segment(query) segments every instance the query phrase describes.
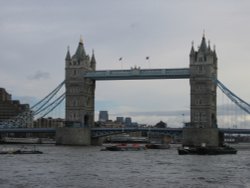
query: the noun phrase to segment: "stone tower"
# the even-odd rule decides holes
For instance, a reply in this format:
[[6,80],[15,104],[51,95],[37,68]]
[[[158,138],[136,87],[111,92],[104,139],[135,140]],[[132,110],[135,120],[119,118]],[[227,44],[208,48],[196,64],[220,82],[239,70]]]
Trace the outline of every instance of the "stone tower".
[[94,125],[94,107],[95,85],[95,81],[89,79],[84,77],[85,72],[95,71],[96,67],[96,62],[95,57],[93,52],[91,58],[86,54],[82,38],[81,38],[76,51],[75,54],[71,57],[69,49],[68,48],[67,54],[65,60],[65,76],[66,98],[66,108],[65,106],[66,114],[65,113],[66,121],[66,125],[71,126],[81,126],[81,127],[85,126],[90,127]]
[[207,47],[206,41],[203,35],[200,47],[197,52],[192,45],[190,55],[190,69],[191,75],[190,79],[191,93],[191,126],[198,128],[212,128],[217,127],[216,116],[216,89],[216,85],[213,81],[213,79],[217,79],[217,58],[215,50],[210,50],[210,43]]
[[190,77],[191,99],[191,121],[190,126],[185,128],[183,132],[183,144],[191,146],[200,146],[201,144],[205,144],[209,146],[219,146],[219,133],[217,128],[216,103],[216,91],[217,87],[214,81],[217,77],[217,56],[215,50],[210,49],[210,44],[207,45],[206,40],[203,34],[202,40],[200,46],[196,52],[192,44],[190,55]]

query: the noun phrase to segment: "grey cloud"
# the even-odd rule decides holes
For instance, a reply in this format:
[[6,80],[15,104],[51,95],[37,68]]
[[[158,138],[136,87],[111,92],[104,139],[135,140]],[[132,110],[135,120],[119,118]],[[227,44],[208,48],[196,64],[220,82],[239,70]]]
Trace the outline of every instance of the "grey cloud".
[[34,73],[34,74],[27,77],[29,80],[35,80],[46,79],[50,78],[50,73],[46,72],[44,72],[39,70]]

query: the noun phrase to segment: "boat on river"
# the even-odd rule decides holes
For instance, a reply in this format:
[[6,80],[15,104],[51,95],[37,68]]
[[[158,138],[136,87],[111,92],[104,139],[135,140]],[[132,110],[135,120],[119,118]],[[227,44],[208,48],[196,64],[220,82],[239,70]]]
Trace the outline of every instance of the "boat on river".
[[0,142],[6,144],[39,144],[41,143],[41,139],[39,138],[33,138],[29,137],[25,138],[9,137],[6,137],[2,138]]
[[3,148],[0,152],[0,154],[43,154],[43,152],[38,150],[34,147],[33,149],[30,149],[26,147],[21,147],[23,148]]
[[237,150],[236,149],[229,146],[223,146],[221,147],[186,147],[178,148],[178,154],[181,155],[214,155],[231,154],[237,154]]
[[113,136],[106,140],[107,141],[103,143],[104,149],[101,150],[106,151],[134,151],[143,150],[147,149],[145,145],[149,143],[148,138],[144,137],[132,137],[126,134],[122,134],[124,135],[119,135]]
[[159,143],[150,143],[146,145],[147,149],[170,149],[170,145],[169,144]]

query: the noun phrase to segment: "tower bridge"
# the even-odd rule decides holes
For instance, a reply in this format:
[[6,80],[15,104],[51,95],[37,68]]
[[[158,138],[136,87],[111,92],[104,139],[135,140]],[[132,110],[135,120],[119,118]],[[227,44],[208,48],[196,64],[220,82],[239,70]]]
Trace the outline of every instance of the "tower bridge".
[[[95,87],[97,81],[114,80],[136,80],[159,79],[189,79],[190,87],[190,112],[191,122],[188,124],[189,126],[177,131],[178,133],[182,132],[184,145],[196,146],[200,146],[201,143],[205,143],[209,146],[216,146],[220,145],[220,136],[219,132],[226,133],[234,133],[243,134],[248,132],[248,130],[226,129],[218,129],[217,122],[217,85],[227,97],[247,113],[250,114],[250,105],[238,97],[228,89],[221,82],[217,80],[217,55],[215,49],[211,49],[209,43],[208,46],[204,35],[203,37],[200,46],[196,51],[192,45],[189,56],[189,68],[155,69],[142,69],[139,67],[135,67],[128,70],[96,70],[96,62],[94,53],[90,56],[86,54],[82,38],[75,53],[72,57],[68,48],[65,60],[65,81],[61,84],[42,100],[32,107],[33,115],[45,110],[50,109],[43,116],[47,115],[51,111],[65,98],[65,121],[75,125],[71,127],[58,128],[56,131],[57,144],[89,145],[91,138],[99,136],[106,132],[112,133],[122,131],[117,129],[103,130],[94,127],[94,119]],[[66,91],[57,99],[49,104],[51,99],[64,84]],[[36,130],[39,131],[49,131],[47,130]],[[128,128],[123,130],[130,131]],[[74,127],[77,124],[79,128]],[[167,130],[173,132],[176,130]],[[53,132],[54,130],[48,130]]]
[[[201,143],[205,143],[210,146],[219,146],[219,132],[217,126],[217,100],[216,96],[217,92],[217,83],[213,82],[217,79],[217,55],[215,49],[211,49],[209,42],[207,46],[205,36],[203,36],[199,49],[195,50],[192,44],[189,57],[189,68],[163,69],[141,69],[138,67],[131,68],[130,70],[96,70],[96,62],[94,52],[91,57],[86,54],[82,38],[80,41],[75,53],[72,57],[68,48],[65,60],[65,77],[66,99],[66,121],[75,122],[86,127],[84,132],[90,132],[88,129],[94,126],[94,114],[95,92],[95,82],[101,80],[126,80],[149,79],[190,79],[190,89],[191,119],[190,126],[182,131],[185,145],[200,145]],[[70,129],[66,131],[58,132],[58,137],[60,141],[67,137],[67,136],[73,138],[77,132],[69,133]],[[84,141],[86,145],[90,143],[89,138]]]

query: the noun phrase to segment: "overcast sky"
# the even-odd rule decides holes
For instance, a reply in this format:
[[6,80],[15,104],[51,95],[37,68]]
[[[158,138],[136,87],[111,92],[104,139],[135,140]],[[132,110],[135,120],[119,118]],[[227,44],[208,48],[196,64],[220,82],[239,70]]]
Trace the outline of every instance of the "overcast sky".
[[[216,45],[218,60],[218,79],[246,101],[250,101],[249,79],[250,63],[250,1],[244,0],[239,1],[231,0],[213,0],[205,1],[191,0],[187,1],[183,0],[172,1],[168,0],[82,0],[76,1],[60,0],[46,0],[41,1],[27,0],[23,1],[17,0],[0,1],[0,86],[6,89],[16,99],[21,99],[22,103],[38,100],[42,98],[58,85],[64,79],[65,57],[67,50],[67,46],[70,46],[70,53],[74,54],[82,34],[86,53],[91,54],[93,48],[97,62],[97,69],[128,69],[132,66],[136,65],[142,68],[173,68],[188,67],[191,42],[193,41],[196,48],[200,44],[203,32],[205,31],[206,39],[210,40],[211,46]],[[184,114],[188,117],[190,102],[190,89],[188,80],[147,80],[143,81],[103,81],[97,82],[96,93],[96,111],[103,110],[108,110],[112,116],[132,116],[133,120],[145,123],[156,122],[160,120],[168,122],[181,122]],[[123,56],[122,64],[117,60]],[[151,58],[146,62],[146,56]],[[173,113],[176,117],[169,117]]]

